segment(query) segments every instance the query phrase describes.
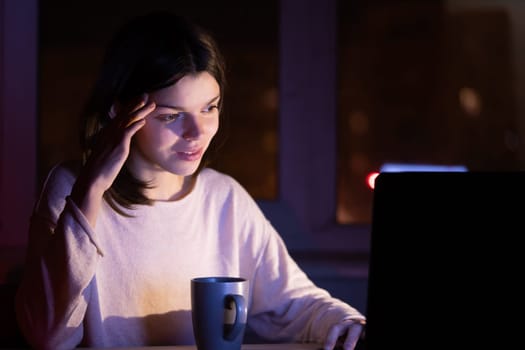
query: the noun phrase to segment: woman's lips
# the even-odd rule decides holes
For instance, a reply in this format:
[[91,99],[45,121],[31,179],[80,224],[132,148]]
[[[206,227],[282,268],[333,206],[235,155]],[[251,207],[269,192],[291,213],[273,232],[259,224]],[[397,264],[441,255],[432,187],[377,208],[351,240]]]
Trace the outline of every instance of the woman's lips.
[[195,161],[200,159],[202,154],[202,149],[196,149],[198,150],[184,151],[177,151],[176,153],[179,159],[187,161]]

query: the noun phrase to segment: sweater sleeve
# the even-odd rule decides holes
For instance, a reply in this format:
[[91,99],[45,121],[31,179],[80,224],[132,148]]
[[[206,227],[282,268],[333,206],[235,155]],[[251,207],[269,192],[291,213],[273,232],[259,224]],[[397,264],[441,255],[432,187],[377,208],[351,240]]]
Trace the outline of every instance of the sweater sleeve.
[[325,290],[315,285],[300,268],[290,256],[282,239],[268,221],[264,227],[269,235],[253,280],[251,315],[250,325],[257,334],[271,340],[278,341],[324,342],[331,326],[346,319],[365,320],[364,316],[354,308],[341,300],[333,297]]
[[95,233],[82,213],[68,196],[74,181],[69,172],[63,168],[54,168],[47,179],[40,197],[35,206],[30,222],[29,237],[23,277],[16,296],[16,313],[21,330],[29,344],[37,349],[73,349],[81,342],[83,335],[83,321],[90,295],[90,291],[98,260],[102,254],[97,244]]

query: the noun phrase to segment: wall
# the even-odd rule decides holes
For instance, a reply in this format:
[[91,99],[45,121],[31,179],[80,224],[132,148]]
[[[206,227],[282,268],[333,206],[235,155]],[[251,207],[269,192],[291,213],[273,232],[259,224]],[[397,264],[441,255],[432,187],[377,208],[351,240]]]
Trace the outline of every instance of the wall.
[[37,65],[37,0],[0,0],[0,75],[1,79],[0,88],[0,239],[0,246],[25,246],[28,219],[35,196],[36,142],[36,132],[37,124],[36,117],[37,101],[36,97]]
[[36,151],[36,111],[37,51],[37,0],[0,0],[0,311],[0,345],[14,345],[23,343],[14,321],[13,300],[23,258],[23,253],[26,242],[28,220],[35,197]]

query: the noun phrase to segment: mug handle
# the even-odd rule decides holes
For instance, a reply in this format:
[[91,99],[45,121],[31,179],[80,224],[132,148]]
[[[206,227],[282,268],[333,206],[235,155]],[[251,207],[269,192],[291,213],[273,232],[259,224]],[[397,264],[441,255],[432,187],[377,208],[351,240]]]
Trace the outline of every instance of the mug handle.
[[240,334],[244,327],[247,319],[247,310],[244,297],[241,295],[234,294],[226,295],[225,301],[226,307],[230,307],[232,300],[235,305],[235,320],[230,330],[224,333],[224,338],[229,341],[233,340]]

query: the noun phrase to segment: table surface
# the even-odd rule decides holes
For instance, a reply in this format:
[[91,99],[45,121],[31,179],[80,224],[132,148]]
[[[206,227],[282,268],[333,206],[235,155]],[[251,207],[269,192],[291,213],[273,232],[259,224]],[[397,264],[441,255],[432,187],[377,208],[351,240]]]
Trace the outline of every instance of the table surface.
[[[285,343],[281,344],[242,344],[242,350],[321,350],[322,346],[318,344],[306,343]],[[196,346],[148,346],[144,347],[132,347],[114,348],[111,350],[197,350]],[[89,348],[91,350],[101,350],[103,349]]]

